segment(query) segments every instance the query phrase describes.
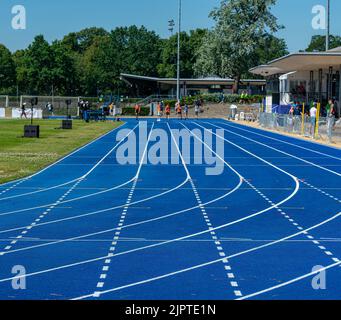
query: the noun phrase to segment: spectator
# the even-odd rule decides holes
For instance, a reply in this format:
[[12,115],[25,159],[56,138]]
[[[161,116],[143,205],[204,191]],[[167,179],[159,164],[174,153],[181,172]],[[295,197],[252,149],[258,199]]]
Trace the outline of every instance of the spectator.
[[141,108],[137,103],[135,106],[135,110],[136,120],[138,120],[141,112]]
[[169,119],[171,111],[170,105],[168,103],[165,110],[166,111],[166,115],[167,119]]
[[28,104],[24,103],[23,102],[21,109],[21,118],[25,117],[27,119],[26,109],[26,105]]
[[316,131],[316,127],[317,111],[317,103],[314,103],[312,108],[310,109],[310,113],[311,129],[311,134],[313,138],[314,136]]
[[185,120],[188,120],[189,116],[189,108],[187,104],[185,104],[184,109],[185,116]]

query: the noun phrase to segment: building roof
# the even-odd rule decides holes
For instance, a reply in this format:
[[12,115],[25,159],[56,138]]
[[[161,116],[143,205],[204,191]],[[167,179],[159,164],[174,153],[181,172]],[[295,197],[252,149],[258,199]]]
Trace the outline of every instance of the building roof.
[[341,64],[341,48],[337,48],[324,52],[302,52],[290,54],[275,60],[271,61],[267,64],[258,66],[251,69],[250,70],[251,73],[264,76],[268,76],[277,74],[288,73],[294,71],[303,71],[316,70],[322,68],[328,68],[331,66],[335,67],[340,68]]
[[[207,78],[198,78],[194,79],[186,78],[181,78],[181,84],[185,83],[188,85],[214,85],[229,84],[233,84],[234,80],[229,78],[209,77]],[[165,78],[151,77],[135,75],[122,73],[121,76],[121,80],[129,82],[129,80],[137,80],[157,82],[157,83],[164,84],[176,85],[178,79],[174,78]],[[240,81],[243,83],[249,83],[263,85],[267,82],[262,79],[244,79]]]

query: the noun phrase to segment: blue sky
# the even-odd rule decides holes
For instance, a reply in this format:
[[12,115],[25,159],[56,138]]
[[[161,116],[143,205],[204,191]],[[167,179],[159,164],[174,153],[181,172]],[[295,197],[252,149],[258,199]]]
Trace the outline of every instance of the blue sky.
[[[163,37],[168,36],[167,20],[177,17],[177,0],[60,0],[56,1],[46,0],[0,0],[0,41],[13,51],[27,46],[37,34],[43,34],[49,41],[62,38],[66,34],[72,31],[77,31],[83,28],[92,26],[103,27],[109,30],[117,26],[132,25],[130,24],[144,25],[149,29],[154,30]],[[324,5],[327,0],[278,0],[276,5],[273,9],[274,14],[279,18],[279,22],[287,28],[277,35],[285,38],[290,52],[306,48],[313,34],[323,34],[322,30],[316,31],[311,26],[313,15],[311,11],[313,6],[320,4]],[[220,3],[220,0],[183,0],[183,29],[188,30],[200,27],[211,27],[213,23],[208,16],[209,12]],[[12,17],[11,10],[13,6],[18,4],[25,5],[27,12],[27,30],[14,31],[11,27],[11,21]],[[337,34],[341,28],[341,19],[337,16],[337,12],[341,12],[341,0],[332,0],[332,33]]]

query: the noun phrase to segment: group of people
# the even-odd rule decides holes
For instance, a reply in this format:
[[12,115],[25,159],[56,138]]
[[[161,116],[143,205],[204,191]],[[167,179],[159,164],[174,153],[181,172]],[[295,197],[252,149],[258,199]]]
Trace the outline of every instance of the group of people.
[[[189,114],[190,108],[188,104],[186,103],[182,104],[180,100],[178,100],[175,105],[175,113],[180,120],[188,120],[189,118]],[[156,106],[157,114],[157,116],[159,120],[163,117],[165,116],[167,120],[170,118],[171,114],[172,113],[170,104],[168,103],[165,105],[164,101],[159,101]],[[196,100],[194,106],[194,110],[196,118],[199,118],[200,113],[202,104],[200,100]],[[141,106],[137,103],[134,108],[135,112],[136,120],[138,120],[141,114]]]
[[82,99],[80,99],[78,103],[78,105],[80,113],[80,118],[83,119],[84,119],[84,116],[85,112],[90,110],[92,105],[91,104],[90,102],[86,100],[86,101]]
[[[320,110],[320,115],[325,116],[327,120],[328,130],[328,136],[332,137],[331,134],[336,122],[337,112],[337,102],[333,99],[329,99],[329,100],[326,106]],[[318,111],[318,101],[315,100],[310,103],[309,107],[305,109],[305,114],[307,114],[310,118],[311,129],[310,132],[313,136],[316,132],[317,119]],[[299,116],[303,115],[303,111],[299,102],[295,101],[291,107],[289,112],[289,116],[291,117]]]

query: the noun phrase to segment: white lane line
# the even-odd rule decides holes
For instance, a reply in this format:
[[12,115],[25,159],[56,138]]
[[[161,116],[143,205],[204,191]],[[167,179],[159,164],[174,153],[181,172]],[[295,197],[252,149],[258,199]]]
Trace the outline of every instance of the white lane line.
[[[202,206],[202,202],[198,191],[195,185],[188,169],[185,161],[179,147],[171,129],[168,123],[167,124],[170,132],[174,143],[181,159],[182,164],[187,174],[190,179],[190,183],[192,187],[193,192],[198,203],[200,205],[203,216],[208,228],[212,227],[212,225],[208,214],[204,206]],[[211,236],[216,246],[219,256],[223,257],[227,256],[220,242],[214,240],[218,237],[215,237],[215,232],[211,232]],[[227,275],[229,279],[235,279],[235,275],[232,272],[232,268],[228,260],[221,261],[224,265],[225,269],[231,271]],[[233,285],[231,281],[230,283],[233,288],[234,296],[239,297],[243,295],[239,289],[239,285],[237,281],[233,281]]]
[[337,267],[341,265],[341,261],[339,261],[335,263],[323,268],[321,268],[313,272],[305,274],[299,277],[290,280],[279,285],[268,288],[264,290],[260,291],[254,293],[243,297],[238,300],[245,300],[250,299],[255,297],[287,286],[313,276],[319,274],[324,271]]
[[[105,160],[107,156],[111,154],[114,151],[122,144],[125,139],[129,137],[132,132],[139,126],[137,125],[108,152],[106,156],[105,156],[90,170],[84,175],[82,177],[75,180],[73,181],[77,181],[81,179],[82,181],[88,177],[95,169],[99,164]],[[100,194],[108,193],[109,192],[120,188],[127,185],[135,179],[133,178],[128,181],[122,184],[106,190],[94,193],[89,194],[84,196],[75,198],[66,201],[62,201],[59,203],[63,204],[73,202],[87,198],[96,196]],[[0,216],[4,216],[11,215],[16,213],[20,213],[35,210],[46,208],[51,206],[53,204],[48,204],[46,205],[18,210],[7,212],[0,213]],[[49,188],[49,190],[55,189],[55,188],[59,187],[58,185],[57,187]],[[5,198],[2,200],[8,199],[10,198]]]
[[[278,203],[273,207],[267,208],[254,214],[245,217],[217,227],[194,234],[189,235],[185,237],[164,242],[154,245],[144,247],[128,251],[114,255],[117,256],[124,255],[133,252],[144,250],[159,246],[166,245],[174,242],[181,241],[221,229],[243,222],[263,214],[270,211],[276,207],[280,206],[288,201],[295,196],[299,189],[299,184],[296,184],[295,190],[285,199]],[[26,275],[27,276],[33,276],[46,273],[52,272],[63,269],[70,268],[76,266],[90,263],[106,259],[109,257],[107,256],[87,260],[76,263],[61,266],[40,271]],[[242,179],[235,189],[224,195],[207,203],[206,205],[210,204],[225,198],[226,197],[239,189],[243,183]],[[194,208],[183,210],[173,214],[167,216],[167,217],[190,211],[198,207],[194,207]],[[205,145],[215,154],[219,157],[219,155],[212,150],[208,145],[195,135],[194,136]],[[223,162],[243,179],[238,172],[236,172],[223,158],[222,160]],[[165,217],[151,219],[147,222],[160,220],[166,218]],[[8,279],[3,279],[3,281],[8,281]],[[138,223],[133,225],[138,225],[142,223]],[[2,282],[0,279],[0,283]]]
[[[235,129],[247,132],[270,139],[276,141],[286,144],[305,150],[321,155],[325,158],[330,158],[341,161],[341,159],[338,157],[337,157],[324,153],[308,148],[301,146],[297,144],[292,143],[279,139],[269,136],[250,130],[245,129],[238,126],[230,125],[228,123],[222,122],[224,123],[219,122],[219,124],[227,126],[231,128],[235,128]],[[258,128],[257,128],[258,130],[260,129]]]
[[[57,164],[63,161],[77,153],[82,150],[97,142],[107,136],[126,125],[127,123],[124,124],[99,137],[79,148],[78,148],[69,154],[60,159],[52,164],[39,171],[34,174],[27,177],[9,182],[2,184],[0,184],[0,188],[1,187],[24,180],[29,180],[38,175],[46,171]],[[68,184],[72,183],[81,178],[82,177],[79,178],[71,181],[66,184]]]
[[[117,241],[118,243],[121,233],[123,224],[126,220],[127,212],[132,200],[132,196],[134,195],[136,186],[139,179],[140,174],[143,164],[144,164],[147,152],[149,143],[151,138],[154,127],[154,123],[153,122],[151,130],[149,134],[148,139],[145,146],[144,151],[140,160],[139,168],[138,168],[136,176],[128,197],[126,203],[126,205],[123,210],[121,216],[120,221],[122,221],[123,222],[118,224],[119,230],[115,235],[114,239],[113,240],[112,245],[109,249],[109,251],[108,255],[114,254],[113,253],[116,249]],[[106,273],[101,273],[100,277],[100,281],[97,284],[97,288],[103,288],[105,284],[103,280],[107,278],[108,274]],[[110,269],[110,264],[105,264],[101,267],[103,272],[103,269]],[[96,290],[93,295],[95,296],[93,297],[100,297],[100,293]]]
[[[309,241],[317,246],[320,250],[330,258],[331,256],[331,259],[335,259],[335,258],[334,254],[330,251],[327,250],[326,247],[320,246],[320,243],[308,232],[304,232],[304,234]],[[305,229],[301,226],[292,218],[285,212],[282,209],[278,208],[277,209],[277,210],[281,216],[285,218],[299,230],[303,230]],[[256,191],[258,190],[253,184],[247,181],[246,183],[250,185],[251,189],[252,188]],[[268,200],[269,205],[274,203],[270,200]],[[262,196],[265,196],[263,195],[265,194],[261,193]]]
[[[304,230],[304,228],[303,227],[298,225],[296,221],[294,221],[291,217],[278,207],[275,208],[285,217],[285,218],[289,220],[289,222],[296,224],[295,226],[300,230]],[[271,205],[275,204],[267,197],[250,183],[247,179],[245,182],[251,187],[268,202]],[[230,143],[234,145],[240,149],[242,150],[245,149],[231,142]],[[324,253],[328,255],[333,256],[333,254],[332,253],[328,251],[329,252],[324,251]],[[220,136],[214,133],[213,134],[215,135],[228,142],[230,141],[228,140],[227,140]],[[309,235],[308,234],[308,239],[313,240],[315,240],[314,238],[312,239],[310,238],[313,236]],[[206,128],[200,125],[198,125],[202,128],[206,130],[208,130]],[[275,165],[268,163],[271,165],[276,168],[277,168]],[[285,171],[279,168],[278,169],[283,172],[285,172]],[[255,155],[254,156],[260,159],[261,158]],[[214,126],[221,129],[220,127],[213,125]],[[254,155],[250,152],[247,152],[252,155]],[[288,174],[293,177],[291,174],[287,173]],[[297,180],[296,176],[295,179]]]
[[[217,137],[230,144],[241,150],[246,153],[252,156],[265,163],[279,171],[290,177],[295,183],[299,190],[300,186],[299,179],[295,176],[284,170],[280,168],[268,161],[261,157],[234,143],[229,140],[228,140],[223,137],[222,137],[211,130],[207,129],[207,128],[200,125],[195,122],[194,123],[206,131],[210,132],[211,133]],[[226,131],[225,129],[215,126],[218,128]]]
[[303,180],[301,180],[302,183],[306,185],[312,189],[313,189],[334,200],[338,202],[339,203],[341,203],[341,200],[338,198],[326,192],[321,189],[316,187],[309,183]]
[[[18,186],[22,184],[23,183],[28,180],[28,178],[24,178],[26,179],[21,180],[13,185],[4,190],[0,192],[0,196],[14,189]],[[1,202],[3,198],[0,198],[0,200]]]
[[[257,247],[249,249],[245,251],[234,254],[225,258],[220,259],[212,261],[173,272],[156,277],[137,282],[114,288],[105,291],[101,291],[101,295],[118,291],[137,286],[153,282],[178,275],[189,272],[206,267],[219,263],[224,260],[236,258],[243,255],[261,250],[265,248],[270,247],[277,244],[296,237],[300,235],[310,231],[318,228],[335,220],[341,216],[341,212],[328,219],[318,224],[303,231],[297,233],[275,241],[271,243]],[[81,300],[93,297],[94,295],[90,294],[79,297],[72,299],[75,300]],[[17,276],[17,277],[0,280],[0,282],[10,281],[14,279],[20,279],[26,276]],[[341,264],[341,261],[326,268],[336,267]],[[312,274],[312,275],[320,273],[318,271]],[[280,285],[280,287],[291,283],[290,283]],[[247,299],[247,296],[244,296],[243,299]],[[310,276],[310,274],[307,276],[306,277]]]
[[[21,239],[24,235],[25,237],[29,231],[36,226],[40,219],[37,219],[29,226],[16,237],[17,240]],[[18,242],[11,242],[11,245],[6,246],[0,254],[0,256],[6,255],[13,252],[13,246]],[[81,179],[75,183],[66,193],[57,200],[55,204],[57,205],[58,204],[60,199],[65,197],[66,194],[71,192],[76,189],[79,184],[84,180],[82,179]],[[52,206],[42,214],[42,219],[46,217],[55,207],[55,205]]]
[[[328,169],[324,167],[311,162],[293,155],[278,149],[270,146],[264,143],[262,143],[253,139],[246,137],[242,135],[216,125],[208,123],[208,124],[212,126],[223,130],[237,136],[242,137],[242,138],[253,142],[254,143],[261,145],[267,148],[271,149],[275,151],[286,155],[298,160],[309,164],[320,169],[338,176],[341,177],[341,174],[332,170]],[[203,128],[205,128],[201,126],[195,122],[197,125]],[[206,127],[205,130],[208,130]]]

